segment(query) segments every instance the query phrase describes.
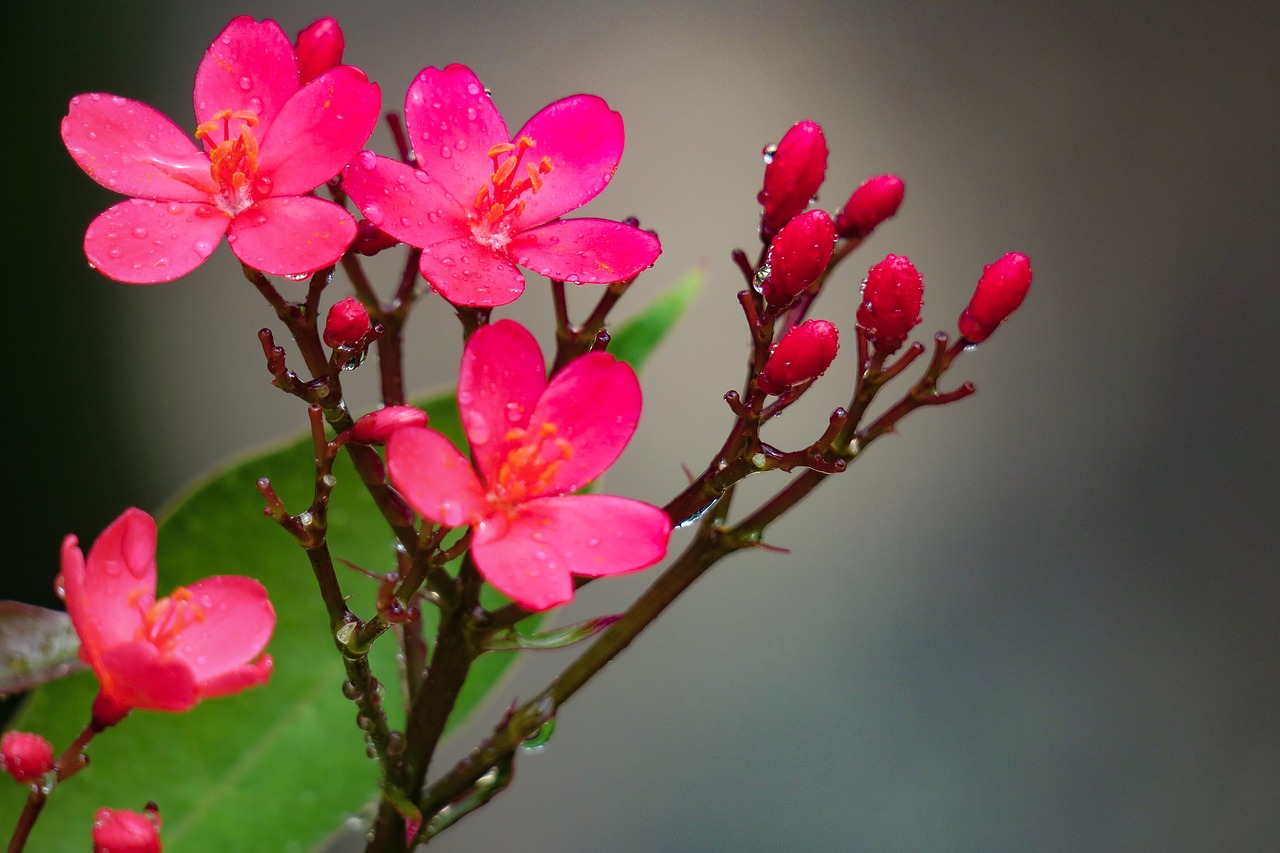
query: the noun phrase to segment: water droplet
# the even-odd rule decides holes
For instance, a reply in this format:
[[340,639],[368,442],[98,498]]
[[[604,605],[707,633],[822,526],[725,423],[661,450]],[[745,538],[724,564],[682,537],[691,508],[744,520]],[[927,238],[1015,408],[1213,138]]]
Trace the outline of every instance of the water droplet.
[[62,573],[60,573],[55,577],[54,586],[55,594],[61,599],[65,599],[66,595],[65,579]]
[[452,150],[446,146],[442,146],[440,150],[440,155],[442,159],[450,159],[452,155]]
[[252,111],[259,114],[263,111],[263,102],[261,98],[255,96],[250,98],[247,104],[248,108]]
[[474,82],[468,84],[467,89],[468,94],[474,96],[480,94],[480,88],[478,84]]
[[363,150],[357,157],[357,161],[360,166],[366,170],[373,170],[377,164],[377,156],[372,150]]
[[145,239],[148,234],[147,229],[141,226],[136,226],[132,231],[132,235],[136,238],[141,239]]
[[767,165],[772,163],[777,152],[777,145],[769,145],[762,150],[762,156],[765,163]]
[[247,76],[242,76],[238,82],[240,89],[247,92],[253,88],[253,83],[251,78]]
[[377,204],[369,203],[363,210],[366,219],[374,225],[379,227],[384,222],[385,216],[381,208]]
[[521,748],[527,751],[540,751],[545,748],[551,739],[554,733],[556,725],[554,717],[544,723],[531,735],[521,743]]
[[506,404],[505,409],[507,420],[513,423],[518,423],[523,419],[524,409],[519,403],[513,401]]
[[477,120],[477,114],[476,110],[472,107],[468,107],[466,111],[466,116],[468,120],[473,121]]
[[118,247],[113,247],[108,253],[109,257],[114,258],[120,258],[123,254],[122,250]]
[[465,139],[460,139],[456,141],[454,146],[458,151],[462,151],[466,149],[467,144]]
[[465,418],[465,427],[468,438],[474,445],[483,445],[490,440],[491,435],[488,423],[481,413],[474,411],[469,411]]

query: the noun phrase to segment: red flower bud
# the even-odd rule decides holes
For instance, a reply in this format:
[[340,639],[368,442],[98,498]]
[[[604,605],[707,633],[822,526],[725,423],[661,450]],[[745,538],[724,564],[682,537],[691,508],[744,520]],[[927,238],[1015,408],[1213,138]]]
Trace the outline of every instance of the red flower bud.
[[835,325],[825,320],[809,320],[788,330],[779,343],[775,345],[759,377],[758,384],[761,390],[774,395],[782,394],[795,385],[816,378],[824,373],[832,363],[838,351],[838,331]]
[[908,258],[891,254],[870,269],[862,290],[863,301],[857,311],[857,322],[877,351],[886,355],[894,353],[906,339],[911,329],[920,322],[923,294],[922,276]]
[[771,305],[780,308],[785,307],[823,274],[833,254],[835,235],[834,225],[826,211],[814,210],[792,218],[773,239],[767,255],[768,273],[761,286],[765,299]]
[[348,296],[331,306],[327,316],[323,337],[325,344],[332,348],[343,346],[355,346],[370,331],[371,323],[367,310],[356,298]]
[[1032,273],[1029,257],[1019,253],[1008,253],[995,262],[985,267],[974,294],[967,307],[959,317],[958,325],[961,336],[973,343],[979,343],[987,339],[995,330],[1023,301],[1031,285]]
[[768,243],[788,221],[802,212],[817,192],[824,178],[827,161],[827,148],[821,127],[812,121],[802,121],[791,127],[778,144],[765,149],[766,165],[762,189],[758,195],[758,201],[764,208],[761,224],[761,238]]
[[0,739],[0,767],[19,783],[27,783],[35,780],[51,770],[53,766],[53,748],[49,742],[37,734],[17,731],[8,731]]
[[343,33],[337,21],[329,17],[318,19],[299,33],[296,42],[295,52],[297,57],[299,72],[299,86],[305,85],[328,70],[340,64],[345,44]]
[[149,804],[146,814],[125,810],[100,809],[95,816],[92,833],[94,853],[161,853],[162,849],[159,834],[161,821],[157,810]]
[[359,443],[372,444],[384,444],[395,431],[407,426],[427,426],[428,416],[426,412],[412,406],[402,405],[385,407],[363,416],[355,423],[350,432],[350,439]]
[[905,186],[902,180],[894,175],[883,175],[868,179],[853,192],[835,221],[837,235],[844,238],[863,237],[869,234],[881,223],[896,214],[904,198]]
[[356,236],[350,248],[365,256],[373,256],[384,250],[399,244],[399,240],[382,230],[367,219],[360,219],[357,224]]

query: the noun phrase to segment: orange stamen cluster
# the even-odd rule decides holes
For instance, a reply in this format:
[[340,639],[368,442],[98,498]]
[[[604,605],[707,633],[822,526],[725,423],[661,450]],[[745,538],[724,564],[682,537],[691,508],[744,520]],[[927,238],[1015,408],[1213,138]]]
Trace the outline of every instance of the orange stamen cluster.
[[177,643],[182,632],[190,625],[203,622],[205,618],[205,610],[192,600],[192,593],[186,587],[178,587],[171,596],[156,601],[152,606],[142,613],[142,624],[138,632],[138,639],[146,639],[163,652],[171,651]]
[[[208,150],[211,176],[220,188],[218,207],[233,217],[253,203],[252,184],[258,168],[258,142],[252,128],[258,124],[258,117],[253,111],[245,110],[234,111],[225,110],[216,114],[211,120],[200,125],[194,135],[209,147],[211,135],[221,128],[224,141]],[[232,122],[237,122],[236,133],[233,137]]]
[[563,462],[573,457],[573,449],[567,440],[556,436],[557,427],[550,423],[542,423],[533,435],[523,429],[513,429],[504,437],[507,441],[518,444],[508,454],[499,469],[492,491],[503,501],[512,505],[546,493]]
[[526,193],[537,193],[543,185],[543,176],[551,172],[553,167],[549,158],[544,157],[536,163],[524,162],[524,169],[526,176],[517,180],[516,174],[527,150],[535,146],[535,140],[523,135],[513,143],[499,143],[486,152],[493,163],[494,172],[489,182],[480,189],[475,202],[475,208],[482,222],[489,226],[495,225],[506,216],[518,216],[524,209],[528,200]]

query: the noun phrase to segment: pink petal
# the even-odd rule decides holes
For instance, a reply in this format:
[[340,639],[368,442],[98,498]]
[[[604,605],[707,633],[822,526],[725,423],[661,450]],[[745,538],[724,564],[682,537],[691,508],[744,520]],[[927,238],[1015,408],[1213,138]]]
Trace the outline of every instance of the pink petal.
[[[197,126],[206,123],[221,111],[250,110],[258,116],[259,124],[255,131],[261,138],[285,103],[298,89],[298,71],[291,41],[274,20],[258,22],[245,15],[231,21],[208,49],[197,71],[194,90],[194,103]],[[224,134],[220,126],[209,138],[213,146],[224,141]]]
[[216,576],[203,579],[187,587],[193,604],[199,607],[203,614],[201,620],[182,629],[180,642],[173,652],[186,661],[200,684],[242,667],[262,652],[270,638],[275,624],[275,614],[264,587],[254,579],[238,576]]
[[270,655],[264,655],[256,661],[231,669],[199,684],[200,699],[210,698],[238,693],[248,688],[265,684],[269,679],[274,663]]
[[93,93],[71,99],[68,114],[61,122],[62,138],[74,160],[93,180],[116,192],[142,198],[185,201],[207,201],[216,186],[211,176],[209,158],[193,143],[191,138],[168,118],[148,105],[115,96]]
[[549,221],[580,207],[600,193],[613,177],[622,156],[625,134],[621,116],[610,109],[605,101],[593,95],[575,95],[550,104],[530,119],[516,136],[530,136],[537,144],[525,157],[550,158],[553,170],[545,176],[542,188],[530,197],[526,207],[516,221],[516,230],[523,230]]
[[154,520],[142,510],[130,508],[109,525],[96,539],[85,561],[74,534],[67,536],[62,544],[61,574],[68,613],[91,663],[100,658],[107,647],[131,640],[141,625],[141,615],[154,601],[156,581],[156,528]]
[[540,347],[532,334],[517,322],[504,319],[476,331],[468,342],[462,358],[457,391],[460,414],[478,468],[487,483],[493,483],[499,468],[507,456],[513,443],[506,436],[512,429],[525,427],[547,384],[545,364]]
[[401,241],[420,248],[440,242],[470,235],[465,212],[439,182],[405,164],[365,151],[358,154],[343,174],[343,189],[356,204],[369,222]]
[[560,552],[548,546],[546,525],[536,512],[524,512],[531,505],[525,504],[514,518],[498,516],[476,530],[473,537],[471,554],[479,571],[491,585],[518,605],[530,611],[542,611],[572,600],[574,588],[569,568]]
[[486,154],[494,145],[511,141],[505,123],[475,74],[465,66],[453,64],[442,70],[430,67],[422,70],[408,89],[405,108],[406,126],[418,166],[468,207],[493,174],[493,164]]
[[660,241],[653,234],[625,224],[603,219],[579,218],[553,222],[516,235],[506,249],[517,262],[546,277],[577,283],[609,283],[631,278],[654,263],[661,251]]
[[427,428],[406,427],[393,433],[387,444],[387,465],[390,482],[414,509],[432,522],[454,527],[476,523],[490,512],[486,491],[468,461],[444,435]]
[[531,537],[555,549],[561,555],[572,574],[595,577],[630,572],[648,567],[664,558],[672,527],[670,519],[660,508],[632,499],[608,495],[585,494],[539,499],[520,506],[520,524],[529,527]]
[[485,246],[469,236],[425,246],[419,264],[421,273],[435,291],[455,305],[483,307],[495,307],[511,303],[524,291],[524,275],[506,255]]
[[84,249],[89,262],[110,278],[131,284],[151,284],[171,281],[195,269],[212,253],[231,224],[231,219],[207,203],[153,201],[142,199],[129,199],[115,205],[98,216],[86,230]]
[[355,237],[356,227],[353,217],[339,206],[329,201],[307,196],[269,197],[245,210],[232,221],[228,239],[234,253],[245,264],[269,274],[293,276],[307,275],[337,262]]
[[573,361],[552,379],[529,420],[528,431],[532,436],[541,433],[543,423],[554,426],[554,436],[567,442],[573,453],[557,463],[552,476],[543,486],[538,496],[558,495],[577,490],[601,474],[617,459],[635,431],[641,411],[642,397],[639,382],[630,366],[605,353],[589,353]]
[[362,72],[352,66],[337,66],[295,93],[283,106],[265,135],[261,137],[259,176],[272,182],[271,195],[298,195],[309,192],[341,171],[364,146],[378,121],[381,102],[380,89],[376,84],[370,83]]
[[179,658],[161,655],[154,645],[144,640],[137,640],[106,649],[102,657],[103,671],[97,671],[103,691],[112,697],[120,705],[137,708],[167,711],[182,711],[190,709],[198,700],[197,684],[193,672],[186,662]]

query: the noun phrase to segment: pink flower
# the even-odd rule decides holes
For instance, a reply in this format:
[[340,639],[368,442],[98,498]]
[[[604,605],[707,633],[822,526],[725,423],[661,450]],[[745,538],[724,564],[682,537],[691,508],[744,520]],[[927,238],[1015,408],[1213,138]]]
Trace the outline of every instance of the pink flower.
[[590,353],[575,360],[548,383],[541,351],[531,333],[514,321],[504,320],[476,331],[464,351],[457,394],[462,423],[472,450],[476,468],[441,434],[430,429],[407,427],[394,432],[388,443],[387,456],[390,482],[421,515],[437,524],[472,527],[472,556],[479,571],[493,586],[524,608],[539,612],[573,599],[572,575],[603,576],[643,569],[664,557],[672,523],[662,509],[630,499],[596,494],[573,494],[602,473],[618,457],[634,432],[641,408],[641,389],[632,368],[604,353]]
[[10,775],[19,783],[35,781],[54,767],[53,746],[39,734],[17,731],[7,731],[0,738],[0,768]]
[[419,269],[432,288],[456,305],[499,306],[515,300],[525,288],[518,264],[550,278],[578,283],[608,283],[631,278],[654,262],[661,250],[657,237],[630,225],[596,218],[558,219],[597,196],[611,180],[621,158],[624,141],[623,120],[601,98],[576,94],[543,108],[513,136],[473,71],[457,63],[442,70],[426,67],[411,84],[406,97],[405,120],[419,170],[366,150],[344,172],[344,188],[368,220],[402,242],[423,249]]
[[162,849],[159,833],[161,822],[158,812],[153,806],[148,806],[146,814],[125,810],[100,809],[95,816],[92,831],[93,853],[161,853]]
[[203,144],[203,151],[173,122],[146,104],[98,92],[74,97],[61,126],[62,138],[75,162],[97,183],[131,197],[100,214],[87,229],[83,248],[91,263],[110,278],[129,283],[148,284],[174,280],[203,263],[225,234],[234,253],[244,264],[270,274],[304,276],[338,261],[355,236],[355,219],[338,205],[308,194],[339,172],[365,144],[379,116],[381,91],[352,66],[336,66],[301,88],[293,46],[277,23],[241,17],[232,21],[209,48],[197,72],[194,93],[197,137]]
[[101,685],[93,716],[103,723],[114,724],[133,708],[172,711],[186,711],[202,699],[235,693],[267,681],[272,667],[271,657],[262,654],[274,628],[275,615],[264,588],[254,579],[236,576],[214,576],[177,589],[168,597],[156,601],[156,524],[146,512],[130,508],[106,529],[93,544],[86,561],[73,534],[65,537],[62,547],[60,582],[67,610],[81,643],[80,657],[93,669]]

